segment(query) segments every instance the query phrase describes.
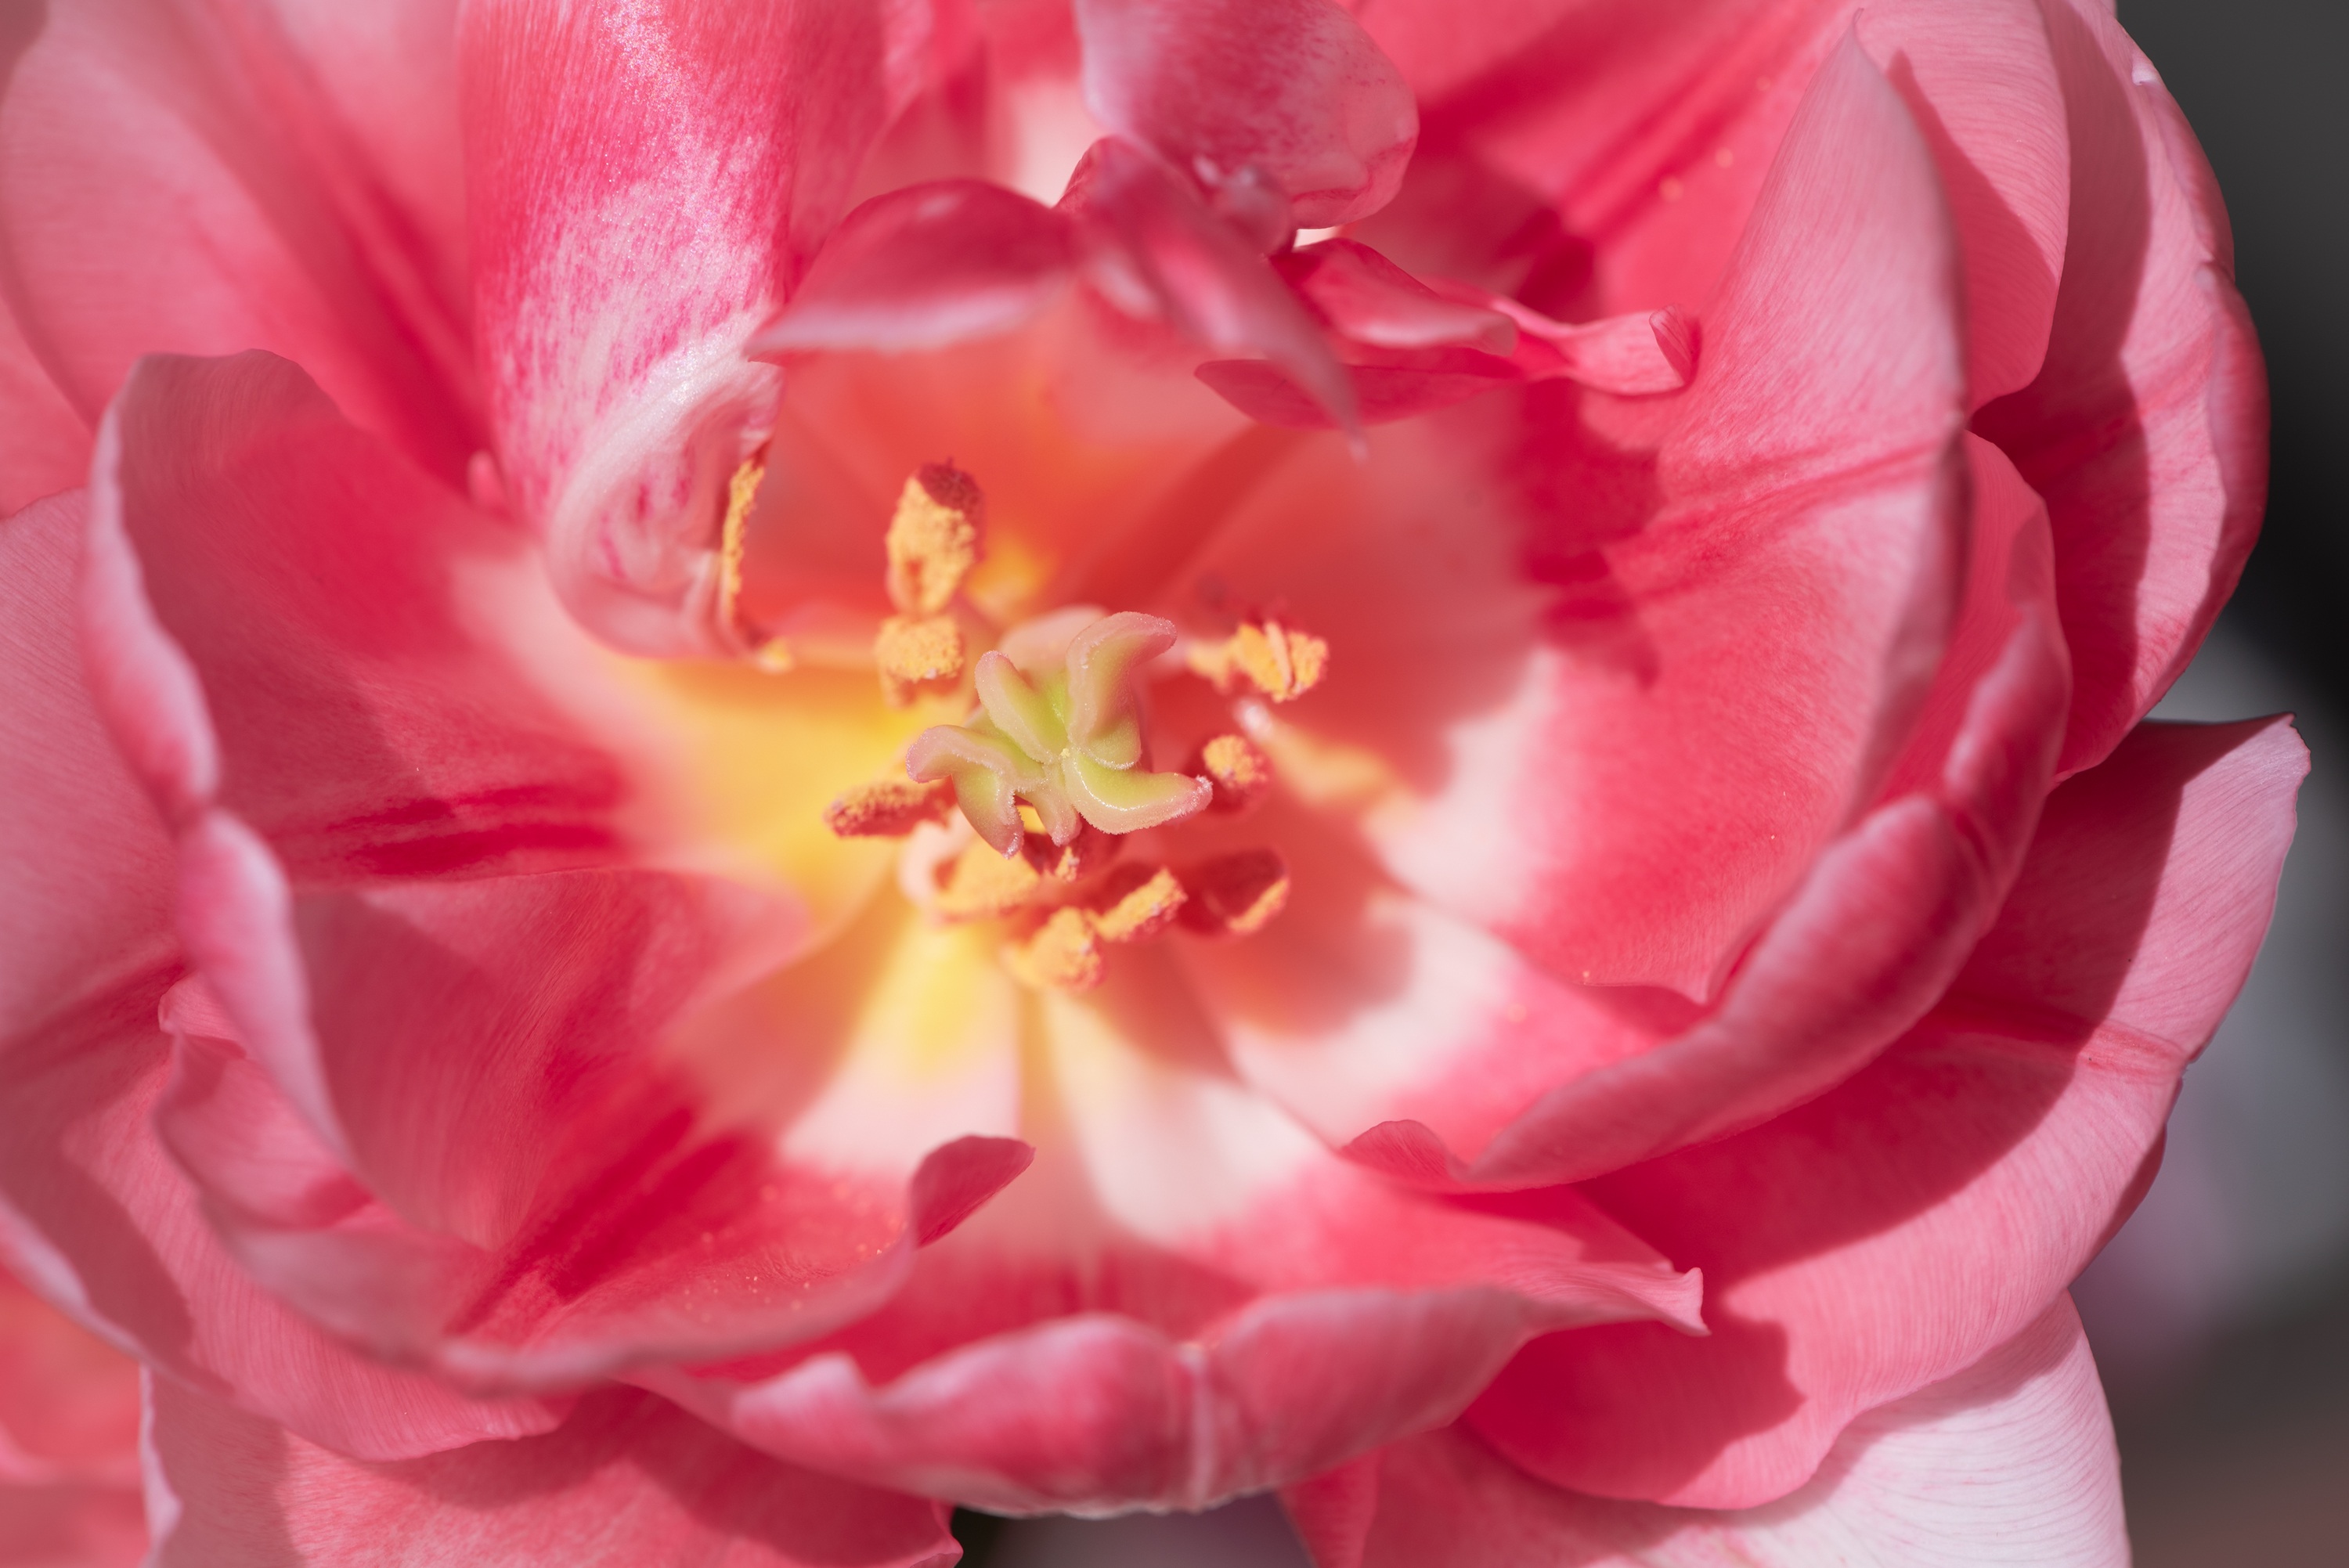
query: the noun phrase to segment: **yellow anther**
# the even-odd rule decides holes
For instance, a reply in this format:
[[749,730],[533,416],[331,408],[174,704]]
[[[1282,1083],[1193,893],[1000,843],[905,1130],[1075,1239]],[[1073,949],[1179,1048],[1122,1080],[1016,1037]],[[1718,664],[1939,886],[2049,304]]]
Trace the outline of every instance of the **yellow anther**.
[[1004,947],[1004,961],[1015,979],[1032,989],[1081,992],[1098,985],[1105,967],[1093,924],[1085,913],[1071,905],[1060,908],[1025,937]]
[[946,609],[979,558],[984,511],[983,496],[972,478],[948,464],[929,464],[906,480],[886,535],[888,594],[901,614],[913,617],[934,617]]
[[1232,636],[1219,643],[1193,644],[1188,655],[1189,667],[1227,696],[1252,691],[1276,702],[1288,702],[1304,695],[1319,683],[1328,669],[1329,647],[1325,640],[1268,619],[1243,624]]
[[910,706],[920,685],[958,680],[964,666],[964,643],[959,626],[949,614],[919,617],[894,616],[885,620],[876,637],[874,651],[885,696],[893,707]]
[[855,786],[833,802],[824,811],[824,820],[833,832],[843,837],[904,837],[923,822],[945,820],[952,809],[954,798],[950,785],[916,783],[910,780],[885,779]]
[[1092,917],[1094,932],[1102,941],[1118,944],[1136,942],[1158,934],[1174,923],[1186,901],[1185,890],[1173,872],[1163,867],[1132,865],[1112,872],[1094,896]]
[[1212,809],[1224,811],[1240,811],[1257,803],[1271,788],[1274,779],[1271,763],[1260,748],[1238,734],[1222,734],[1210,738],[1203,745],[1196,771],[1208,779],[1214,789]]
[[957,922],[1001,917],[1027,907],[1036,900],[1043,885],[1043,877],[1022,855],[1004,856],[983,842],[969,844],[949,865],[932,908],[941,919]]
[[730,479],[727,508],[721,526],[718,614],[719,626],[728,636],[741,639],[745,631],[739,621],[749,518],[766,467],[766,449],[762,447],[744,459]]
[[1178,913],[1185,927],[1210,934],[1247,936],[1260,931],[1281,913],[1288,900],[1290,876],[1278,854],[1260,848],[1225,855],[1185,868],[1180,877],[1188,897]]

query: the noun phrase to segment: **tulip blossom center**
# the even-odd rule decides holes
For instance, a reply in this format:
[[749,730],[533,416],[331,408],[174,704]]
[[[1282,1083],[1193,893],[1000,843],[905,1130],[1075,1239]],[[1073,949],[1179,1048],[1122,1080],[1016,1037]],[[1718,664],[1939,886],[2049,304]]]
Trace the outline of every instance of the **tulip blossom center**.
[[[947,465],[929,465],[906,482],[887,534],[887,594],[895,610],[875,634],[873,657],[887,703],[904,707],[919,690],[967,690],[973,706],[963,721],[927,727],[905,748],[905,776],[874,780],[833,800],[823,819],[843,838],[904,838],[898,885],[935,921],[1007,923],[1006,967],[1030,986],[1083,991],[1102,978],[1104,947],[1146,940],[1178,925],[1202,935],[1250,935],[1285,906],[1289,879],[1286,862],[1269,847],[1225,851],[1172,866],[1123,854],[1128,836],[1175,828],[1204,812],[1237,813],[1252,808],[1278,783],[1270,759],[1240,733],[1212,733],[1189,748],[1185,769],[1154,769],[1143,686],[1153,678],[1196,679],[1244,705],[1290,701],[1318,686],[1329,661],[1326,643],[1275,619],[1248,620],[1221,640],[1187,635],[1170,620],[1140,612],[1064,606],[996,633],[960,592],[980,558],[984,499],[973,480]],[[966,663],[971,639],[997,645]]]
[[980,711],[964,725],[934,727],[917,738],[907,750],[908,772],[916,781],[949,781],[961,811],[982,840],[1006,857],[1019,852],[1025,836],[1019,804],[1029,805],[1056,846],[1068,846],[1085,824],[1107,833],[1123,834],[1175,822],[1203,810],[1213,796],[1206,779],[1143,769],[1143,736],[1130,686],[1135,667],[1168,650],[1177,640],[1176,627],[1161,618],[1128,612],[1097,619],[1073,637],[1058,665],[1033,680],[1002,652],[991,650],[978,660],[974,680]]

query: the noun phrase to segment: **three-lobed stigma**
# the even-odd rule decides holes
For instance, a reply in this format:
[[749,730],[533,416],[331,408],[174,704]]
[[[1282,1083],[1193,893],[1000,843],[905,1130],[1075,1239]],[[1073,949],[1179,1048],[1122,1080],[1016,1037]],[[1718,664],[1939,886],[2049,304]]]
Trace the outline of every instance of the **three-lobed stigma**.
[[1086,823],[1106,833],[1124,834],[1176,822],[1206,808],[1215,789],[1206,779],[1143,768],[1143,737],[1132,682],[1135,669],[1174,646],[1178,632],[1168,620],[1124,611],[1096,620],[1071,638],[1057,666],[1025,671],[1000,651],[981,655],[973,675],[980,711],[965,724],[934,727],[916,738],[906,752],[908,776],[916,782],[947,781],[964,815],[982,840],[1006,857],[1019,852],[1026,832],[1019,808],[1025,802],[1055,845],[1069,845]]

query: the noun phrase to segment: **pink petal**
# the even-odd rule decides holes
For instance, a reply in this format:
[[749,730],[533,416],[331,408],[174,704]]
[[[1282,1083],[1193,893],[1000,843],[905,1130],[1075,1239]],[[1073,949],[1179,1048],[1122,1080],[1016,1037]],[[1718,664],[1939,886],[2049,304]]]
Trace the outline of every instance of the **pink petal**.
[[264,355],[218,361],[152,358],[136,368],[109,418],[91,513],[84,634],[94,687],[119,745],[168,811],[181,820],[215,798],[260,828],[299,878],[445,873],[566,863],[612,853],[626,786],[617,762],[562,710],[518,649],[527,636],[536,659],[570,657],[574,670],[589,646],[549,601],[529,542],[478,513],[342,419],[300,369]]
[[1709,1279],[1706,1340],[1618,1326],[1537,1341],[1497,1380],[1469,1418],[1480,1432],[1524,1467],[1576,1490],[1713,1507],[1749,1507],[1802,1484],[1852,1415],[1951,1375],[2038,1317],[2135,1203],[2185,1063],[2209,1035],[2250,966],[2270,913],[2305,750],[2280,721],[2225,727],[2146,726],[2107,762],[2054,794],[2006,909],[1940,1006],[1895,1047],[1837,1088],[1751,1131],[1616,1173],[1586,1189],[1614,1215]]
[[1307,390],[1339,426],[1350,428],[1357,422],[1353,394],[1319,326],[1265,261],[1159,163],[1131,143],[1107,137],[1090,149],[1061,204],[1079,220],[1088,242],[1088,274],[1097,289],[1130,315],[1163,319],[1185,336],[1209,349],[1261,356]]
[[1021,1510],[1199,1505],[1313,1472],[1386,1439],[1447,1420],[1526,1336],[1557,1326],[1646,1316],[1690,1325],[1698,1288],[1570,1193],[1517,1208],[1411,1194],[1350,1167],[1213,1067],[1204,1030],[1169,1026],[1190,1013],[1177,974],[1146,950],[1133,950],[1087,997],[1044,999],[1040,1072],[1029,1100],[1056,1107],[1020,1123],[1040,1150],[1036,1168],[920,1258],[905,1288],[879,1311],[806,1352],[684,1375],[638,1376],[779,1457],[866,1480]]
[[382,1355],[479,1386],[566,1386],[655,1357],[704,1359],[805,1339],[873,1308],[901,1279],[917,1241],[943,1233],[1026,1164],[1024,1150],[1003,1140],[963,1139],[897,1171],[895,1183],[779,1153],[759,1128],[712,1114],[701,1088],[661,1051],[670,1024],[773,962],[779,949],[767,901],[734,884],[646,872],[595,872],[416,884],[287,902],[264,854],[220,813],[187,838],[181,918],[207,985],[167,1002],[164,1019],[179,1037],[173,1086],[157,1112],[159,1132],[203,1191],[230,1246],[260,1281],[328,1326]]
[[[1418,352],[1405,364],[1347,364],[1340,368],[1359,423],[1366,427],[1387,424],[1453,406],[1490,390],[1520,383],[1523,373],[1507,360],[1473,350],[1454,348]],[[1239,410],[1262,423],[1290,429],[1340,428],[1341,421],[1326,404],[1272,362],[1264,360],[1215,360],[1198,366],[1198,378]]]
[[[1386,431],[1363,469],[1322,447],[1260,482],[1192,569],[1237,604],[1286,603],[1288,618],[1332,641],[1332,675],[1286,725],[1372,754],[1389,771],[1362,824],[1388,866],[1412,891],[1506,937],[1560,978],[1713,994],[1737,954],[1874,795],[1921,698],[1957,594],[1961,398],[1951,258],[1930,163],[1899,99],[1856,49],[1822,79],[1716,317],[1696,384],[1671,403],[1633,407],[1548,388]],[[1891,899],[1924,905],[1948,892],[1939,873]]]
[[[1846,1077],[1937,998],[2014,874],[2035,821],[2059,738],[2066,685],[2064,649],[2056,640],[2044,509],[1995,449],[1970,436],[1976,523],[1967,597],[1917,727],[1873,813],[1820,860],[1800,892],[1744,958],[1713,1015],[1670,1037],[1630,999],[1600,1001],[1513,976],[1458,1038],[1478,1056],[1424,1080],[1411,1100],[1413,1119],[1366,1130],[1351,1147],[1361,1157],[1422,1181],[1503,1184],[1578,1179],[1754,1123]],[[1517,1106],[1506,1127],[1488,1119],[1542,1071],[1557,1086]],[[1471,1164],[1453,1151],[1483,1147]]]
[[91,434],[88,424],[66,397],[24,339],[11,310],[0,301],[0,429],[7,432],[0,438],[0,516],[5,516],[37,499],[81,484],[87,477]]
[[[1804,92],[1855,21],[1850,0],[1799,0],[1783,5],[1688,4],[1665,14],[1630,0],[1516,5],[1470,16],[1431,0],[1380,0],[1364,17],[1419,94],[1425,120],[1422,154],[1397,202],[1361,235],[1402,262],[1512,294],[1551,314],[1581,316],[1706,302],[1721,277]],[[2021,386],[2036,370],[2064,255],[2067,137],[2044,25],[2033,0],[2002,0],[1968,8],[1961,26],[1931,5],[1868,6],[1857,36],[1914,110],[1949,196],[1968,274],[1969,367],[1977,402]]]
[[76,410],[93,422],[139,355],[160,349],[215,355],[264,347],[300,360],[355,418],[446,479],[482,443],[471,346],[455,124],[451,0],[388,7],[275,0],[198,8],[156,0],[57,5],[9,76],[0,115],[0,230],[10,256],[10,297],[23,331]]
[[1402,178],[1418,131],[1413,98],[1392,63],[1347,12],[1329,0],[1075,0],[1086,102],[1103,127],[1151,148],[1177,168],[1196,171],[1210,186],[1248,168],[1271,175],[1291,203],[1298,225],[1333,226],[1364,217],[1390,201]]
[[2064,273],[2072,156],[2062,88],[2038,0],[1989,0],[1959,13],[1927,0],[1895,0],[1891,5],[1869,5],[1857,18],[1857,36],[1906,99],[1934,155],[1964,252],[1969,385],[1976,407],[2028,384],[2039,371],[2056,310],[2058,280]]
[[19,1489],[0,1482],[0,1557],[16,1568],[132,1568],[147,1561],[148,1539],[140,1491],[134,1487],[99,1487],[78,1484]]
[[635,651],[667,655],[709,651],[695,593],[707,586],[728,480],[763,438],[777,388],[774,372],[742,356],[745,341],[775,310],[847,203],[859,164],[913,81],[889,63],[928,35],[928,5],[858,3],[779,9],[741,0],[643,6],[617,18],[581,10],[554,17],[516,0],[467,8],[460,25],[468,199],[471,218],[481,346],[502,474],[517,511],[543,534],[563,599],[603,638]]
[[144,1558],[148,1541],[139,1488],[139,1368],[135,1362],[101,1342],[0,1268],[0,1560],[16,1568],[130,1568]]
[[2129,1561],[2113,1438],[2093,1361],[2069,1300],[2064,1299],[1970,1368],[1853,1420],[1809,1484],[1766,1508],[1713,1512],[1608,1501],[1542,1486],[1457,1427],[1394,1447],[1380,1457],[1366,1543],[1348,1553],[1342,1537],[1313,1542],[1320,1568],[1528,1568],[1570,1561],[1580,1568],[1709,1568],[1730,1562],[1759,1568],[1866,1568],[1892,1563],[1936,1568],[1999,1564],[2120,1568]]
[[133,1488],[138,1482],[139,1365],[43,1300],[5,1270],[0,1268],[0,1489],[91,1482]]
[[1982,412],[1978,428],[2004,449],[2050,505],[2060,595],[2076,676],[2072,723],[2061,765],[2066,772],[2095,764],[2146,713],[2189,659],[2234,583],[2256,531],[2266,488],[2266,388],[2254,331],[2233,285],[2231,242],[2222,205],[2202,153],[2157,74],[2103,7],[2047,0],[2074,146],[2069,245],[2045,366],[2032,386]]
[[86,514],[85,497],[78,491],[39,502],[0,522],[0,862],[9,869],[0,899],[0,1041],[25,1038],[83,997],[101,993],[125,971],[153,965],[170,955],[171,849],[160,824],[90,707],[74,624],[74,575]]
[[1501,311],[1444,298],[1366,245],[1346,238],[1334,238],[1295,251],[1276,262],[1277,270],[1328,319],[1334,329],[1363,343],[1399,349],[1463,346],[1506,357],[1516,345],[1517,325]]
[[43,1291],[168,1375],[206,1388],[339,1451],[367,1459],[397,1459],[549,1429],[561,1414],[536,1399],[480,1401],[460,1398],[429,1377],[387,1367],[357,1354],[259,1286],[220,1244],[191,1188],[155,1140],[150,1116],[169,1076],[169,1045],[154,1024],[159,999],[180,974],[169,962],[82,1001],[0,1053],[0,1119],[16,1131],[0,1142],[0,1219],[18,1227],[16,1261],[43,1281]]
[[747,351],[764,358],[814,350],[918,351],[1001,332],[1025,322],[1050,303],[1073,273],[1072,242],[1065,218],[1012,191],[975,181],[949,181],[911,187],[876,198],[853,211],[817,253],[786,308],[750,339]]
[[152,1400],[154,1482],[165,1521],[155,1568],[264,1562],[326,1568],[378,1563],[512,1565],[516,1568],[947,1568],[958,1555],[938,1503],[880,1492],[788,1468],[755,1454],[654,1398],[626,1390],[592,1395],[556,1431],[394,1464],[358,1464],[197,1392],[157,1379]]

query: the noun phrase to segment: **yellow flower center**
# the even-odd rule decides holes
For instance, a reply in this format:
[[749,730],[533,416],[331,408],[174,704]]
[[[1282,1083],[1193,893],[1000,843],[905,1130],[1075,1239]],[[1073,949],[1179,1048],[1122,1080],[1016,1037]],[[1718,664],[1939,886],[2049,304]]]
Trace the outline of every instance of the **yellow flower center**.
[[[1273,620],[1246,622],[1224,640],[1188,639],[1172,622],[1145,614],[1068,606],[997,633],[961,592],[983,556],[984,496],[968,475],[938,463],[907,480],[887,534],[887,591],[895,609],[874,635],[874,661],[886,701],[902,707],[919,691],[968,690],[973,707],[960,723],[932,725],[905,748],[905,773],[852,788],[823,812],[824,823],[841,838],[904,838],[898,882],[936,921],[1007,923],[1006,967],[1031,987],[1082,991],[1102,979],[1105,948],[1150,939],[1178,925],[1203,934],[1249,935],[1278,914],[1288,897],[1288,869],[1269,848],[1216,855],[1178,866],[1122,859],[1126,836],[1174,827],[1206,810],[1245,811],[1275,784],[1272,764],[1248,738],[1226,732],[1204,738],[1182,771],[1151,768],[1143,686],[1151,678],[1197,676],[1224,696],[1286,703],[1313,689],[1329,662],[1326,643]],[[966,667],[967,646],[995,642]],[[761,663],[789,665],[763,643]]]

